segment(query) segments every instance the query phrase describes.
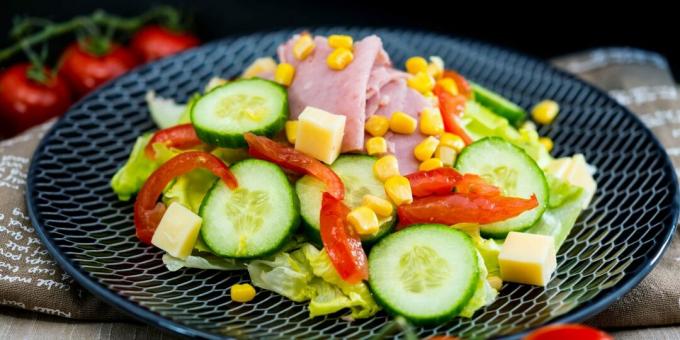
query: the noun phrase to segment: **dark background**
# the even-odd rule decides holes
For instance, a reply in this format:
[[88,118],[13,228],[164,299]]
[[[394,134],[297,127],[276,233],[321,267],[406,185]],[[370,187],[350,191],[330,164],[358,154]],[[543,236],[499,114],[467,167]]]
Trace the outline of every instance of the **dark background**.
[[540,5],[525,5],[512,1],[500,5],[493,2],[452,0],[444,2],[420,1],[385,1],[321,0],[285,1],[263,0],[235,1],[180,0],[162,1],[130,0],[74,0],[70,1],[46,0],[0,0],[0,47],[8,44],[7,35],[13,15],[41,16],[61,20],[101,8],[120,15],[137,15],[155,4],[164,3],[174,5],[193,15],[196,32],[206,41],[229,35],[288,27],[307,27],[319,25],[358,25],[414,27],[459,36],[471,37],[514,49],[541,58],[547,58],[600,46],[630,46],[659,52],[668,59],[676,76],[680,74],[680,14],[669,1],[666,5],[648,1],[620,2],[610,6],[599,5],[593,1],[588,3],[545,1]]

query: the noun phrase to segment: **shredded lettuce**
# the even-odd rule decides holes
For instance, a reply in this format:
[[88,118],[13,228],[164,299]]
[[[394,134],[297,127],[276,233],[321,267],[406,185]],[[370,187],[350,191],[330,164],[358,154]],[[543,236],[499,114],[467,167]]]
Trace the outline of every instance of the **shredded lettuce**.
[[163,255],[162,260],[166,267],[170,271],[176,271],[182,268],[191,268],[206,269],[230,271],[231,270],[242,270],[247,267],[241,262],[236,260],[223,258],[209,253],[198,253],[196,252],[185,259],[180,259],[167,254]]
[[193,106],[201,97],[200,93],[196,93],[192,95],[187,102],[183,111],[179,116],[177,121],[176,124],[184,124],[191,123],[191,111],[193,107]]
[[144,150],[152,135],[150,132],[137,138],[129,158],[122,168],[119,169],[111,180],[111,187],[121,201],[125,201],[130,200],[131,196],[138,192],[149,176],[162,164],[179,153],[178,151],[167,148],[164,144],[157,144],[153,146],[156,153],[156,159],[152,160],[145,155]]
[[583,190],[582,188],[571,184],[568,182],[554,176],[548,173],[545,173],[548,184],[549,190],[549,199],[548,208],[555,208],[561,206],[572,199],[581,194]]
[[172,202],[180,203],[197,214],[204,197],[215,182],[216,178],[211,172],[201,169],[197,169],[179,177],[166,189],[163,195],[163,201],[168,207]]
[[160,97],[152,90],[147,92],[145,97],[150,114],[153,120],[160,129],[168,128],[178,124],[180,117],[186,110],[186,105],[178,104],[174,100]]
[[492,136],[502,137],[517,146],[521,148],[534,159],[542,169],[553,159],[543,145],[539,141],[539,137],[536,131],[532,129],[523,128],[518,131],[509,123],[507,119],[495,114],[479,104],[473,101],[468,101],[466,105],[463,121],[466,129],[475,140]]
[[488,273],[485,263],[486,262],[479,251],[477,252],[478,262],[480,264],[479,277],[476,289],[468,303],[462,310],[459,315],[467,318],[471,318],[477,310],[492,303],[496,298],[498,294],[498,291],[491,287],[487,279]]
[[339,277],[324,250],[319,251],[315,246],[305,242],[300,248],[289,253],[285,252],[279,253],[271,258],[252,261],[247,265],[253,284],[261,288],[273,291],[297,302],[309,300],[310,317],[334,313],[344,309],[350,309],[349,319],[367,318],[375,314],[380,308],[373,299],[365,283],[348,284]]

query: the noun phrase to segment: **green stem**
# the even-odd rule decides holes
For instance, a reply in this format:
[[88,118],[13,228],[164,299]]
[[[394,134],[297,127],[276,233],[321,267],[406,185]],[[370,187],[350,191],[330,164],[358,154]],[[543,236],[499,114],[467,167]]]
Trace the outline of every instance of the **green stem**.
[[[18,42],[4,49],[0,50],[0,62],[4,61],[22,50],[22,46],[31,46],[45,41],[57,36],[72,32],[78,29],[86,28],[90,23],[107,27],[112,27],[117,30],[132,32],[138,29],[145,24],[153,20],[164,20],[169,24],[179,21],[179,14],[175,9],[167,6],[161,6],[152,9],[137,17],[131,18],[125,18],[109,14],[101,10],[98,10],[88,16],[79,16],[67,21],[44,26],[42,30],[25,37]],[[40,18],[26,18],[25,20],[40,22]],[[22,30],[29,29],[23,26]]]

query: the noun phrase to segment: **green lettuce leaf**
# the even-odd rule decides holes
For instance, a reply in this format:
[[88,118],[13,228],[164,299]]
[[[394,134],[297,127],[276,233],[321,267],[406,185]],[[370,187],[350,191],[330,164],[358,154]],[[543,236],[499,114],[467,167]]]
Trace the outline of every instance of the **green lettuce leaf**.
[[480,265],[479,278],[476,289],[472,297],[462,310],[459,315],[467,318],[471,318],[477,310],[492,303],[496,298],[498,294],[498,291],[491,287],[487,279],[488,273],[485,263],[486,262],[478,250],[477,254]]
[[507,119],[495,114],[486,108],[473,101],[467,101],[465,111],[462,119],[466,129],[473,139],[477,140],[486,137],[494,136],[503,138],[521,148],[534,159],[541,168],[545,167],[552,159],[549,153],[539,141],[538,133],[534,129],[524,128],[518,130],[509,123]]
[[156,95],[154,91],[147,91],[145,98],[152,119],[160,129],[168,128],[178,124],[180,117],[186,110],[186,105],[176,103],[174,100],[160,97]]
[[281,252],[268,259],[249,261],[248,268],[253,284],[261,288],[273,291],[295,301],[309,301],[310,317],[334,313],[344,309],[350,309],[348,317],[354,319],[370,317],[381,309],[373,299],[365,283],[349,284],[341,279],[333,267],[325,251],[320,251],[310,243],[303,243],[300,248],[290,252]]
[[179,177],[177,177],[163,193],[163,201],[168,207],[172,202],[180,203],[195,213],[197,213],[205,195],[213,185],[217,177],[207,170],[201,169],[197,169]]
[[546,178],[548,183],[549,191],[549,201],[548,208],[555,208],[561,206],[567,202],[573,199],[584,190],[580,187],[573,185],[568,182],[554,176],[552,174],[546,173]]
[[191,111],[193,107],[193,106],[201,97],[200,93],[195,93],[190,97],[185,106],[184,110],[179,116],[179,118],[176,124],[184,124],[191,123]]
[[121,201],[125,201],[130,200],[131,196],[138,192],[148,177],[162,164],[180,152],[168,148],[162,144],[157,144],[153,146],[156,153],[156,159],[152,160],[145,155],[144,150],[153,133],[147,133],[138,137],[134,145],[128,161],[115,174],[111,181],[111,187]]
[[589,200],[589,195],[583,190],[579,190],[578,193],[558,207],[548,208],[544,213],[539,221],[525,232],[530,233],[550,236],[554,237],[556,252],[561,247],[570,232],[583,209],[584,204]]
[[498,258],[502,245],[502,240],[486,239],[481,236],[480,231],[480,226],[477,224],[466,224],[464,223],[455,225],[452,227],[464,232],[470,236],[475,246],[483,260],[488,276],[500,276],[500,272]]
[[208,269],[229,271],[232,270],[242,270],[246,268],[245,264],[239,261],[232,259],[228,259],[220,257],[207,253],[201,253],[196,252],[184,259],[180,259],[167,254],[163,255],[162,260],[166,267],[170,271],[176,271],[185,267],[189,268]]

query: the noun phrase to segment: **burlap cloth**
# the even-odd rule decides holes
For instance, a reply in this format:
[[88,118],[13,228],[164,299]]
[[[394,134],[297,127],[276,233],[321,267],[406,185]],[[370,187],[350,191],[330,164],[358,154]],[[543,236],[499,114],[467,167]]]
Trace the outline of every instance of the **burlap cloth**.
[[[50,125],[46,124],[31,130],[17,137],[0,143],[0,304],[13,307],[70,318],[98,320],[110,320],[124,318],[123,316],[82,289],[54,263],[40,243],[26,215],[24,196],[26,173],[31,155],[41,137]],[[603,49],[557,59],[554,64],[611,93],[614,97],[639,115],[661,140],[676,165],[680,165],[680,126],[680,98],[666,62],[663,58],[655,54],[631,49]],[[636,327],[671,325],[680,325],[680,241],[676,238],[658,266],[635,288],[605,311],[588,321],[593,325],[603,328]]]

